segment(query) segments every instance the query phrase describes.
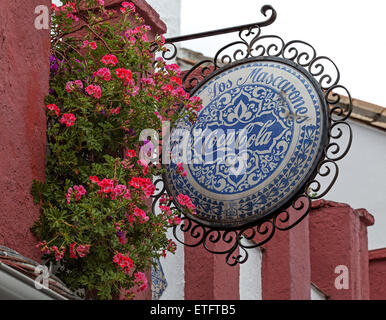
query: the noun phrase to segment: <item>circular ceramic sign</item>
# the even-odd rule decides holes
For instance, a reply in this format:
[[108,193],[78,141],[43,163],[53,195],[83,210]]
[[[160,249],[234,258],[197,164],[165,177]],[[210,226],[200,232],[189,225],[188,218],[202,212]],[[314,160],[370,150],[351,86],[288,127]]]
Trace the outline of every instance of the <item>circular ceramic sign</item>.
[[[171,132],[170,146],[172,157],[164,177],[169,193],[175,197],[181,194],[189,195],[196,208],[196,214],[188,217],[207,226],[227,229],[245,226],[288,206],[297,195],[302,192],[306,182],[311,178],[322,155],[322,151],[327,139],[328,124],[324,99],[319,85],[307,71],[286,60],[279,58],[255,58],[232,64],[218,70],[198,85],[191,94],[202,98],[203,106],[196,122],[192,124],[186,119],[179,121]],[[177,166],[181,167],[181,162],[186,174],[182,175]]]

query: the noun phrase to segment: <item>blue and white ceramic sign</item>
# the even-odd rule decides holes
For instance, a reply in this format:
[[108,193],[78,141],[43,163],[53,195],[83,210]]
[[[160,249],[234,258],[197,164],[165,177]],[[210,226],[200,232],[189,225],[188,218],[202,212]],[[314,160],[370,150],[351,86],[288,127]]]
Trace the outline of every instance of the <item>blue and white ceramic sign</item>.
[[[321,157],[327,134],[327,120],[325,103],[318,84],[306,71],[283,59],[275,58],[264,58],[243,61],[220,69],[198,85],[192,94],[200,97],[203,102],[203,108],[200,112],[197,120],[193,125],[185,119],[178,122],[171,132],[171,144],[172,162],[167,168],[165,179],[170,194],[175,197],[179,194],[188,194],[196,207],[196,215],[189,217],[211,227],[233,228],[244,226],[287,206],[292,199],[301,191],[307,181],[312,175]],[[175,165],[181,161],[187,173],[186,178],[177,172]]]

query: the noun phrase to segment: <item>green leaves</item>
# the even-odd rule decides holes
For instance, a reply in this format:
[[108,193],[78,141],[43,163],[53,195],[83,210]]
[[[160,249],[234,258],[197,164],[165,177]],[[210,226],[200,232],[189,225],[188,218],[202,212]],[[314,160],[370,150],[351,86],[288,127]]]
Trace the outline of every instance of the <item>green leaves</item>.
[[34,204],[39,204],[42,199],[44,191],[45,191],[45,184],[42,182],[37,180],[33,180],[31,190],[31,195],[33,196]]

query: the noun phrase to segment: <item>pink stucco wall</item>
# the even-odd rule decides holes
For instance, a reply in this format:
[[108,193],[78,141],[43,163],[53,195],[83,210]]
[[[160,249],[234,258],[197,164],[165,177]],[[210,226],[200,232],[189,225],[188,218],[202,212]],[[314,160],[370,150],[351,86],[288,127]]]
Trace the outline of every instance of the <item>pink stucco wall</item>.
[[[145,24],[150,25],[151,29],[148,34],[150,40],[153,40],[156,34],[162,34],[166,33],[167,29],[166,25],[160,18],[159,14],[144,0],[132,0],[135,6],[137,13],[145,20]],[[111,23],[117,22],[121,18],[121,14],[119,10],[121,6],[122,0],[105,0],[104,3],[106,8],[110,10],[115,10],[116,13],[110,20]],[[73,27],[78,31],[70,35],[73,37],[82,39],[87,33],[87,28],[80,29],[78,28],[85,24],[81,21]],[[132,23],[135,24],[134,16],[130,15],[129,18]]]
[[[310,214],[310,242],[311,264],[311,279],[330,299],[339,300],[352,300],[369,299],[369,273],[367,240],[367,227],[374,224],[374,218],[364,209],[359,209],[355,210],[346,204],[330,201],[320,200],[314,202]],[[337,288],[335,285],[336,278],[342,273],[337,270],[337,266],[346,266],[348,270],[348,288]]]
[[369,262],[370,292],[370,299],[375,300],[386,300],[386,248],[381,248],[383,249],[378,249],[369,251]]
[[[185,247],[184,253],[185,259],[185,300],[235,300],[239,299],[239,265],[231,267],[226,263],[224,254],[213,254],[204,249],[202,244],[196,247]],[[211,250],[220,251],[226,251],[230,246],[221,241],[213,245],[208,240],[207,245]],[[197,239],[194,239],[189,233],[185,233],[185,242],[190,244],[197,243]],[[236,257],[238,254],[238,249],[233,253]]]
[[39,15],[35,15],[35,7],[39,5],[46,5],[50,8],[51,0],[14,0],[0,2],[0,137],[0,244],[18,251],[25,256],[39,260],[41,256],[35,247],[36,241],[30,232],[30,228],[39,215],[39,207],[34,205],[30,193],[31,184],[33,179],[43,180],[46,147],[44,97],[48,93],[49,70],[49,53],[50,45],[49,30],[37,30],[34,26],[35,18]]
[[303,221],[288,231],[283,231],[277,230],[271,240],[263,246],[262,267],[262,300],[310,300],[311,276],[309,240],[309,227],[308,216]]

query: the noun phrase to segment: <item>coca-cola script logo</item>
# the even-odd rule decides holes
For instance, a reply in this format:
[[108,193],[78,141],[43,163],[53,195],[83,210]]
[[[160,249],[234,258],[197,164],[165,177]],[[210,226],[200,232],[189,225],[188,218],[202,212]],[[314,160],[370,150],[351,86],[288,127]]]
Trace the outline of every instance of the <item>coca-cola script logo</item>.
[[287,153],[289,145],[292,139],[294,123],[293,118],[287,116],[286,110],[290,108],[289,103],[285,101],[279,92],[263,85],[257,84],[234,88],[219,95],[204,109],[191,131],[192,137],[188,153],[188,158],[193,160],[188,167],[191,175],[200,185],[209,191],[228,194],[237,193],[253,188],[267,178],[281,163]]

